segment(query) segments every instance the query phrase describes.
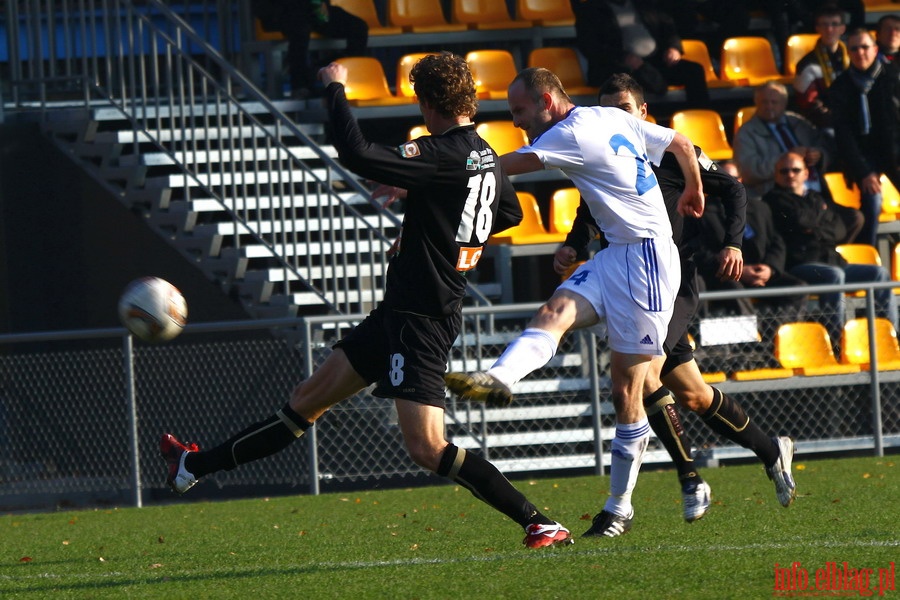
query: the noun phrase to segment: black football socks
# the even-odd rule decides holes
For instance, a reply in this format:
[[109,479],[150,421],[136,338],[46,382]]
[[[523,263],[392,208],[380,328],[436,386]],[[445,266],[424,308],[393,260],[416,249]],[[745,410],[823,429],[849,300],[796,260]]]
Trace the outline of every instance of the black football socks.
[[189,454],[185,460],[185,468],[197,478],[222,470],[230,470],[241,464],[257,460],[281,451],[302,435],[312,424],[285,404],[282,408],[269,418],[250,426],[213,449]]

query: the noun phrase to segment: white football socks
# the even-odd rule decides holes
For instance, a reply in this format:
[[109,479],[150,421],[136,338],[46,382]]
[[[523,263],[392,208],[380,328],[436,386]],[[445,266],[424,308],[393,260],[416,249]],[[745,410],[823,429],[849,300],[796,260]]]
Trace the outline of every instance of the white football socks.
[[556,338],[549,332],[535,328],[526,328],[519,337],[512,341],[488,372],[509,387],[516,383],[527,375],[548,363],[556,353],[558,346]]
[[633,511],[631,499],[633,491],[636,485],[645,450],[649,441],[650,426],[646,417],[636,423],[628,424],[617,424],[615,436],[611,444],[610,489],[610,495],[603,509],[623,517],[630,517]]

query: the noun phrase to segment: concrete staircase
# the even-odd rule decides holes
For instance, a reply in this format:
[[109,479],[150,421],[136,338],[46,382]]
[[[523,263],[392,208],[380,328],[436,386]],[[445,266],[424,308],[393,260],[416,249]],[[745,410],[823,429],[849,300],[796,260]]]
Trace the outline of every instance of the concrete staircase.
[[158,108],[146,112],[144,121],[136,123],[114,107],[51,111],[43,129],[65,151],[151,227],[229,295],[238,298],[248,314],[258,319],[334,313],[341,314],[368,312],[382,296],[388,249],[398,234],[402,217],[370,202],[360,181],[335,163],[336,151],[324,142],[322,124],[298,124],[305,140],[268,117],[266,109],[249,106],[246,114],[219,114],[219,106],[193,106],[194,115],[175,115],[171,110]]

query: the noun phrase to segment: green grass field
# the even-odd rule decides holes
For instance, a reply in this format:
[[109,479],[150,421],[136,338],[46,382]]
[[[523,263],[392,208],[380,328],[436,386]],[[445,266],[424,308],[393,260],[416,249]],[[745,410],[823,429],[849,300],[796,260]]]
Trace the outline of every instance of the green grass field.
[[[634,530],[619,539],[577,539],[575,545],[534,551],[523,548],[519,526],[475,499],[462,487],[448,485],[423,488],[221,502],[187,502],[154,507],[5,515],[0,518],[0,598],[352,598],[518,598],[663,598],[710,599],[784,597],[792,592],[776,589],[775,564],[808,573],[808,589],[793,591],[794,596],[837,597],[833,575],[831,590],[816,589],[816,572],[835,562],[841,569],[872,570],[868,585],[877,597],[880,568],[884,586],[896,588],[887,570],[900,554],[900,476],[893,457],[832,459],[794,462],[799,495],[791,509],[781,508],[760,466],[730,466],[704,471],[713,491],[713,510],[702,520],[690,525],[682,522],[679,490],[672,471],[642,473],[635,496],[636,516]],[[608,479],[588,476],[515,481],[528,497],[580,536],[605,501]],[[841,597],[867,596],[854,588],[841,593]],[[900,598],[895,589],[886,589],[882,596]],[[858,587],[863,579],[846,579]]]

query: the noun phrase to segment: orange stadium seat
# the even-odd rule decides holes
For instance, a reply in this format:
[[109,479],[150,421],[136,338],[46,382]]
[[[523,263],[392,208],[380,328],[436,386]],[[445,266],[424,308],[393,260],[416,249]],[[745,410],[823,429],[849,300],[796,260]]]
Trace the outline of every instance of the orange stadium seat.
[[467,25],[460,23],[448,23],[444,15],[440,0],[388,0],[388,21],[391,26],[402,27],[403,31],[415,33],[466,31]]
[[536,26],[550,27],[559,26],[573,26],[575,20],[569,0],[516,0],[516,19],[529,21]]
[[371,57],[346,57],[335,60],[348,68],[348,79],[345,85],[345,91],[349,104],[357,106],[376,106],[408,104],[414,100],[408,97],[398,97],[393,95],[388,86],[383,67],[378,59]]
[[734,133],[735,135],[742,125],[752,118],[755,114],[756,110],[756,106],[749,106],[738,109],[735,115],[734,122]]
[[430,135],[426,125],[418,125],[411,127],[408,133],[407,138],[409,140],[417,139],[417,138]]
[[730,37],[723,42],[720,61],[722,74],[722,79],[738,82],[742,85],[756,86],[772,80],[788,83],[792,79],[782,76],[777,67],[773,50],[769,41],[766,37],[759,36]]
[[682,43],[684,51],[683,59],[691,61],[700,64],[704,69],[706,77],[707,87],[712,88],[734,87],[738,82],[723,79],[719,77],[714,68],[706,43],[701,40],[691,39],[683,39]]
[[[845,364],[854,364],[859,365],[865,370],[870,370],[871,366],[868,329],[868,320],[864,318],[849,319],[845,324],[842,333],[841,354],[841,362]],[[900,370],[900,347],[894,325],[887,319],[877,317],[874,321],[875,331],[875,346],[878,370]]]
[[793,78],[796,74],[796,66],[800,59],[813,50],[819,37],[818,33],[802,33],[789,36],[785,45],[783,75]]
[[858,364],[840,364],[834,356],[831,339],[823,324],[816,322],[795,322],[782,325],[776,332],[775,341],[775,357],[784,368],[793,369],[796,374],[808,376],[844,374],[858,372],[862,369]]
[[366,21],[369,28],[369,36],[394,35],[402,33],[402,28],[384,25],[379,18],[375,4],[373,0],[332,0],[332,5],[337,6],[354,15]]
[[586,82],[578,54],[572,47],[544,47],[534,49],[529,53],[528,62],[528,67],[542,67],[548,69],[558,76],[568,95],[591,95],[595,101],[599,91],[598,87],[589,86]]
[[515,126],[511,120],[496,120],[483,122],[476,125],[476,131],[493,149],[498,156],[514,151],[523,146],[528,144],[528,140],[524,130]]
[[719,114],[713,110],[703,109],[689,109],[676,112],[672,115],[670,127],[691,139],[694,144],[698,146],[713,160],[727,160],[733,158],[733,149],[727,139],[723,123]]
[[843,174],[838,172],[829,172],[824,174],[826,184],[835,202],[840,205],[857,209],[861,208],[860,192],[855,183],[848,189]]
[[465,24],[470,29],[481,30],[514,29],[528,28],[532,26],[531,22],[522,20],[512,20],[505,0],[453,0],[452,12],[452,22]]
[[581,198],[580,192],[574,187],[566,187],[558,189],[551,195],[550,208],[550,233],[558,233],[567,234],[571,231],[576,214]]
[[482,99],[506,99],[508,86],[518,73],[512,53],[506,50],[489,49],[468,52],[465,57],[474,78],[478,97]]
[[529,244],[559,243],[565,240],[565,234],[549,233],[545,227],[537,200],[531,193],[519,191],[517,194],[523,214],[523,219],[519,224],[495,235],[490,238],[489,242],[495,244],[512,244],[516,245]]

